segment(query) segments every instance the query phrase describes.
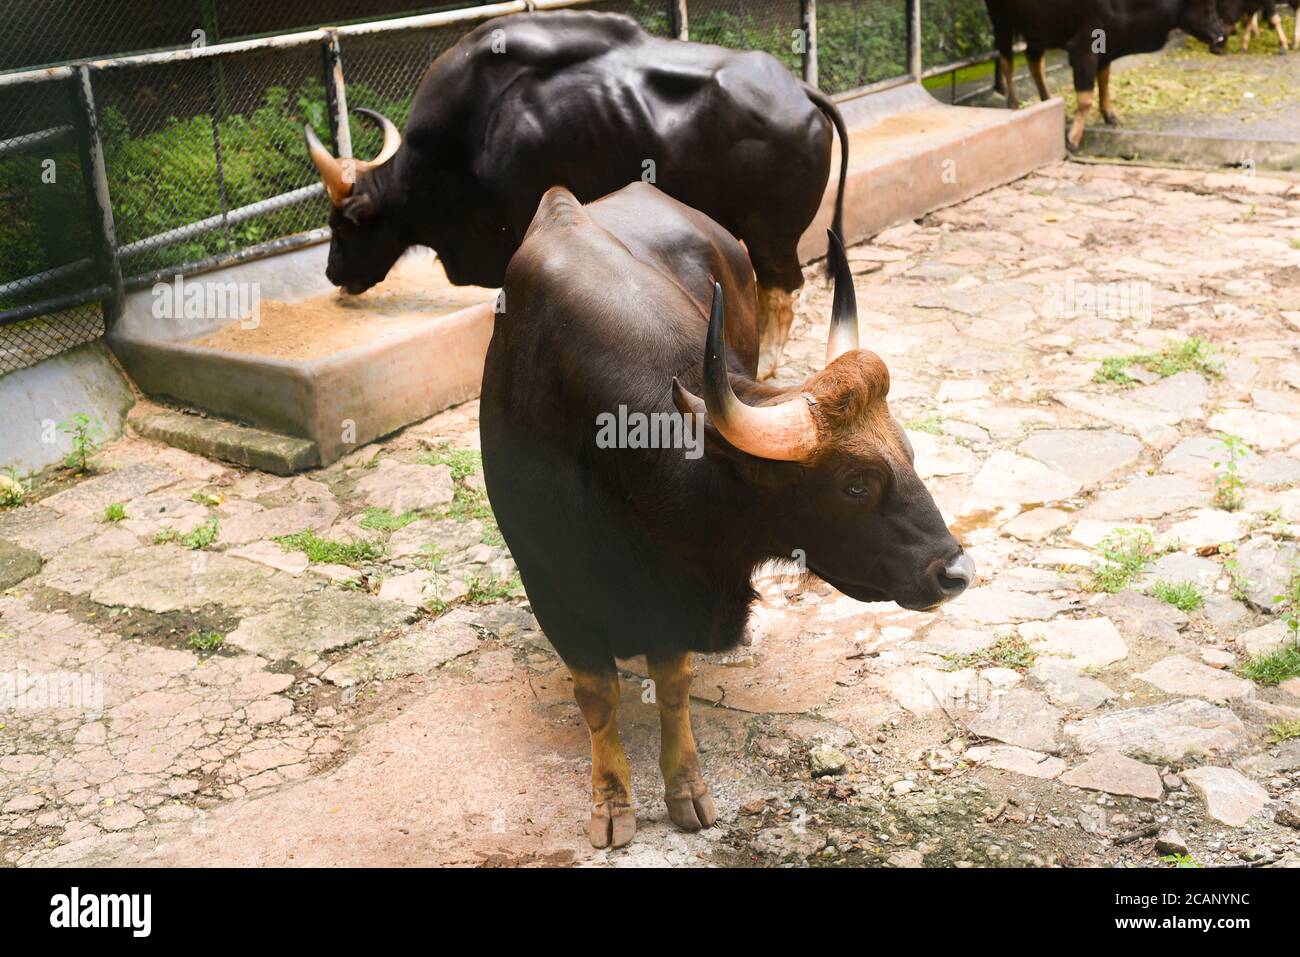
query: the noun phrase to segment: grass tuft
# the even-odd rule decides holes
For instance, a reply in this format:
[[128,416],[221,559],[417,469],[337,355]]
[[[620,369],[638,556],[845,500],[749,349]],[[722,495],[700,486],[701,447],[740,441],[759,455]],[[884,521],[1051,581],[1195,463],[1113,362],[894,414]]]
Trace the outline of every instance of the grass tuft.
[[437,448],[420,456],[417,461],[429,465],[446,465],[450,468],[453,480],[458,483],[482,470],[482,457],[479,451],[468,449],[456,449],[444,443]]
[[1270,744],[1277,744],[1300,737],[1300,719],[1287,719],[1269,726],[1269,731],[1271,735]]
[[522,593],[522,583],[517,575],[507,579],[496,580],[475,578],[468,582],[468,593],[465,599],[472,604],[487,604],[516,597]]
[[1172,582],[1162,580],[1155,583],[1149,591],[1152,596],[1185,612],[1191,612],[1202,608],[1205,603],[1205,597],[1196,584],[1190,581]]
[[1140,366],[1163,378],[1187,371],[1195,371],[1210,379],[1218,378],[1222,373],[1222,365],[1217,358],[1217,351],[1213,345],[1201,337],[1193,337],[1185,340],[1171,342],[1158,352],[1139,353],[1128,356],[1111,357],[1104,359],[1094,378],[1096,382],[1128,385],[1137,382],[1126,371],[1133,366]]
[[204,632],[194,631],[188,636],[187,643],[190,648],[197,651],[208,652],[214,651],[224,643],[224,636],[217,632]]
[[1004,634],[999,636],[995,643],[987,647],[968,654],[945,656],[952,670],[960,670],[966,668],[1004,667],[1023,672],[1029,669],[1035,663],[1038,653],[1022,638],[1016,634]]
[[286,551],[303,551],[313,564],[337,564],[355,567],[368,561],[376,560],[384,554],[385,548],[382,542],[364,539],[341,541],[325,539],[313,531],[306,530],[295,534],[278,536],[274,539]]
[[1258,656],[1238,666],[1238,673],[1244,677],[1263,685],[1276,685],[1292,677],[1300,676],[1300,643],[1290,643],[1273,652]]
[[176,542],[192,550],[206,549],[217,539],[219,532],[219,520],[215,517],[209,519],[188,533],[182,534],[171,528],[164,528],[155,535],[155,544],[161,544],[169,542]]
[[116,523],[125,519],[125,508],[123,503],[111,503],[106,508],[103,517],[104,523]]
[[1099,543],[1105,561],[1094,562],[1090,586],[1093,591],[1112,593],[1120,591],[1126,587],[1154,561],[1155,555],[1154,539],[1150,531],[1143,529],[1118,528]]
[[418,520],[422,516],[416,511],[409,511],[394,516],[389,508],[383,508],[367,507],[364,515],[358,522],[359,526],[372,530],[386,532],[396,531]]
[[926,412],[903,423],[904,427],[910,431],[936,435],[941,434],[943,418],[936,412]]

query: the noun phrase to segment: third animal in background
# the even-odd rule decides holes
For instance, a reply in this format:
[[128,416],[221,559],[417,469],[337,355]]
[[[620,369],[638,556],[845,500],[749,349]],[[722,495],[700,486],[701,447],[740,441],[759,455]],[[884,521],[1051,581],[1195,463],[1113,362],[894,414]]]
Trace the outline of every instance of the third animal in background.
[[1213,53],[1222,53],[1228,29],[1220,19],[1214,0],[985,0],[994,31],[999,60],[999,69],[1010,109],[1019,105],[1014,79],[1014,46],[1017,35],[1024,38],[1028,63],[1041,99],[1049,98],[1043,63],[1046,50],[1061,49],[1068,51],[1078,106],[1067,139],[1071,150],[1080,146],[1087,118],[1094,102],[1094,87],[1099,93],[1102,116],[1109,126],[1119,123],[1110,95],[1110,68],[1115,59],[1134,54],[1161,50],[1173,29],[1180,29],[1208,45]]

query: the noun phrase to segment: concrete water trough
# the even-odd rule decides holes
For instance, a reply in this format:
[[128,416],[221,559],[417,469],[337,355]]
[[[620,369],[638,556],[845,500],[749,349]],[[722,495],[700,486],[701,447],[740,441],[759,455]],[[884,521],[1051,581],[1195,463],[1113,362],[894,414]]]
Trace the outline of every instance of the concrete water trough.
[[[327,248],[320,245],[182,280],[210,286],[259,290],[256,320],[227,312],[223,319],[174,319],[185,298],[172,287],[169,298],[150,289],[129,296],[123,317],[109,336],[110,345],[142,391],[252,428],[233,429],[224,423],[164,412],[139,420],[136,427],[166,441],[236,462],[283,473],[331,463],[357,447],[477,394],[494,314],[496,290],[450,286],[428,250],[409,253],[385,283],[358,298],[341,298],[324,279]],[[916,84],[909,83],[846,101],[841,105],[850,133],[850,166],[845,206],[845,238],[851,243],[1020,177],[1063,156],[1063,103],[1056,99],[1019,111],[945,106]],[[838,174],[837,160],[820,214],[799,247],[806,262],[823,256]]]

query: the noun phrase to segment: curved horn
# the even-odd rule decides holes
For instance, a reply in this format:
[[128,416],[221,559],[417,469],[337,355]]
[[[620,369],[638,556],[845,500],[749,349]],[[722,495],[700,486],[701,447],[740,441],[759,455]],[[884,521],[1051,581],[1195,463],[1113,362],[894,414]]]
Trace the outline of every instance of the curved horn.
[[343,164],[324,146],[312,127],[308,124],[304,127],[310,157],[319,171],[333,205],[338,206],[352,193],[354,179],[345,172]]
[[834,297],[826,355],[827,366],[845,352],[859,349],[856,296],[851,272],[843,245],[838,235],[832,230],[827,229],[829,246],[828,253],[832,263],[834,276]]
[[383,144],[379,153],[374,159],[368,161],[362,160],[355,161],[358,172],[366,172],[387,162],[396,154],[402,143],[402,134],[391,120],[376,111],[364,108],[357,108],[352,111],[368,119],[377,125],[382,131],[384,136]]
[[715,282],[704,364],[704,403],[712,424],[730,444],[747,453],[762,458],[786,461],[797,461],[808,457],[817,448],[817,431],[808,398],[802,395],[769,407],[753,407],[742,403],[731,388],[725,357],[724,328],[724,302],[721,286]]

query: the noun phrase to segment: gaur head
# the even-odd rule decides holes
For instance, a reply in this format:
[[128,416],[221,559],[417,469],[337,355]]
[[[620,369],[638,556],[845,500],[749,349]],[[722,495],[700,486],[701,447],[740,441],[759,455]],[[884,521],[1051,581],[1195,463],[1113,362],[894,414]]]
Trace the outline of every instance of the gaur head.
[[381,168],[396,155],[402,143],[402,135],[390,120],[373,110],[357,109],[357,113],[375,122],[383,130],[384,142],[379,154],[374,160],[338,159],[324,146],[310,124],[305,129],[309,153],[321,176],[333,206],[330,218],[332,236],[327,271],[329,281],[352,295],[360,294],[383,280],[408,247],[399,210],[389,208],[381,186]]
[[1220,18],[1217,0],[1182,0],[1179,11],[1178,26],[1183,31],[1207,44],[1213,54],[1221,54],[1225,52],[1228,35],[1228,28]]
[[796,389],[770,394],[755,406],[741,401],[733,388],[724,357],[724,304],[721,286],[715,284],[705,358],[703,398],[695,397],[674,380],[674,400],[682,413],[705,414],[706,452],[727,457],[746,481],[761,486],[769,507],[763,521],[779,525],[782,548],[802,550],[809,570],[845,594],[861,601],[893,601],[910,610],[927,610],[962,593],[975,577],[975,565],[947,528],[934,501],[914,469],[914,453],[908,438],[887,407],[889,374],[880,356],[858,347],[856,299],[850,270],[840,240],[830,233],[835,289],[826,366]]

